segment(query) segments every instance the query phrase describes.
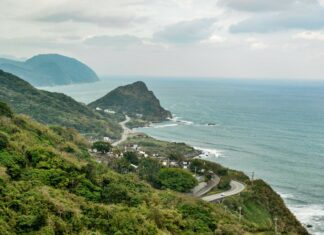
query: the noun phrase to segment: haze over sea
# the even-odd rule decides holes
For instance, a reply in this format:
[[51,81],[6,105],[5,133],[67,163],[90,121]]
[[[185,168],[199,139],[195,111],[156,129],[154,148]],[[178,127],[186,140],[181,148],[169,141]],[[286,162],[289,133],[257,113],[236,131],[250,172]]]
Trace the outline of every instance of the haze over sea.
[[88,103],[100,97],[118,86],[142,79],[159,99],[164,107],[173,113],[174,118],[168,122],[156,124],[151,127],[138,129],[160,139],[184,142],[205,150],[209,152],[208,159],[232,168],[244,171],[248,176],[254,172],[256,178],[262,178],[272,186],[284,199],[288,206],[292,210],[302,223],[314,226],[309,230],[314,234],[324,234],[324,83],[315,82],[271,81],[263,82],[248,80],[211,80],[159,78],[124,77],[104,78],[98,83],[42,88],[48,90],[62,92],[71,96],[79,101]]

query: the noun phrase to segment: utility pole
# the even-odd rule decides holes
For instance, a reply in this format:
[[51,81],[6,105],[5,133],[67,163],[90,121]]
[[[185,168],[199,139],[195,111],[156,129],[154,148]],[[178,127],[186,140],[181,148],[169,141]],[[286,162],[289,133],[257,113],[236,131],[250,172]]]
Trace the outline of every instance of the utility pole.
[[255,172],[253,170],[251,177],[251,181],[253,187],[254,176]]
[[275,235],[278,235],[278,231],[277,224],[278,218],[276,217],[274,217],[274,221],[275,225],[274,223],[275,229]]
[[239,209],[239,222],[241,222],[242,212],[242,207],[241,206],[237,209]]

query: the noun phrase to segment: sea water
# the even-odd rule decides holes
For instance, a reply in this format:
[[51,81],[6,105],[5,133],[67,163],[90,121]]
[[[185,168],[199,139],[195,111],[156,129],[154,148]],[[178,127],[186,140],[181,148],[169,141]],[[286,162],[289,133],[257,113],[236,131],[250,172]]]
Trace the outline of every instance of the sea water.
[[161,101],[162,106],[171,111],[173,115],[173,119],[164,123],[160,123],[147,128],[139,128],[139,130],[160,139],[183,142],[187,143],[203,150],[208,154],[206,158],[232,168],[244,171],[249,176],[254,174],[255,178],[265,179],[282,197],[288,206],[302,223],[312,225],[310,232],[314,234],[324,234],[324,84],[319,82],[294,82],[238,80],[220,79],[215,80],[199,79],[154,78],[128,77],[116,77],[114,78],[105,78],[96,83],[44,88],[48,90],[62,92],[71,96],[81,102],[88,103],[100,97],[119,85],[123,85],[136,80],[143,80]]

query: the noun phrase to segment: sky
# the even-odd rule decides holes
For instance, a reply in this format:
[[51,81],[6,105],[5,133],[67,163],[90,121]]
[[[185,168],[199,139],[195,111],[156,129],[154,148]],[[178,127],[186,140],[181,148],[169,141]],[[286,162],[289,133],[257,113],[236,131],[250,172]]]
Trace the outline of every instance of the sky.
[[37,54],[57,53],[76,58],[89,65],[100,75],[129,75],[228,78],[277,79],[313,79],[324,80],[324,0],[45,0],[0,0],[0,57],[24,59]]

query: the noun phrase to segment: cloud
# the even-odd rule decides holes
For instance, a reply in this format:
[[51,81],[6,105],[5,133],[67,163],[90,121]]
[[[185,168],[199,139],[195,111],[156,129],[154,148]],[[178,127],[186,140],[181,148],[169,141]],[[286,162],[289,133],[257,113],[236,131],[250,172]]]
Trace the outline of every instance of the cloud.
[[201,41],[208,38],[212,35],[212,27],[215,22],[215,18],[205,18],[203,19],[197,19],[190,21],[182,21],[172,25],[167,26],[162,30],[154,34],[153,37],[155,40],[168,43],[181,44],[193,43]]
[[86,39],[84,42],[85,43],[89,45],[95,46],[114,47],[123,47],[133,45],[138,45],[142,44],[142,40],[139,38],[134,36],[128,35],[124,34],[126,35],[119,35],[113,36],[107,35],[103,35],[91,37]]
[[276,12],[260,14],[257,14],[238,23],[230,27],[230,32],[235,33],[245,33],[249,32],[260,33],[265,33],[279,31],[283,31],[291,29],[298,29],[315,30],[324,28],[324,8],[319,5],[305,5],[294,8],[288,11]]
[[324,34],[319,32],[313,32],[310,31],[306,32],[302,32],[295,35],[293,36],[295,37],[292,38],[297,39],[311,40],[324,41]]
[[249,45],[250,49],[255,50],[261,50],[265,49],[269,47],[270,46],[265,43],[255,38],[251,38],[251,37],[247,39],[246,40],[246,41]]
[[137,23],[145,22],[147,19],[144,17],[139,17],[131,15],[123,15],[125,16],[119,15],[120,16],[114,15],[91,14],[81,11],[61,11],[53,13],[42,16],[34,17],[34,20],[42,22],[60,23],[65,22],[88,23],[94,24],[105,27],[127,27]]
[[218,3],[219,6],[229,8],[240,11],[256,12],[271,11],[280,11],[285,10],[300,4],[317,4],[317,0],[220,0]]

